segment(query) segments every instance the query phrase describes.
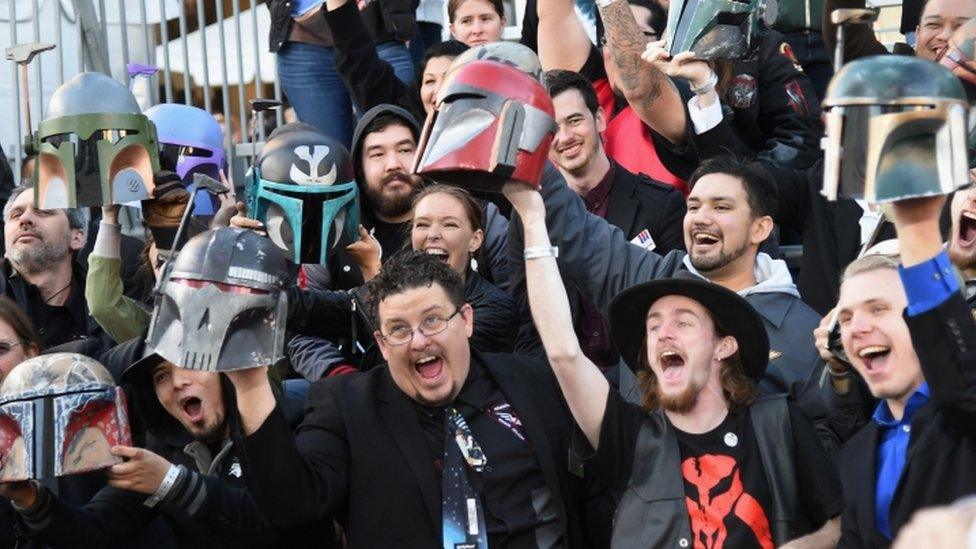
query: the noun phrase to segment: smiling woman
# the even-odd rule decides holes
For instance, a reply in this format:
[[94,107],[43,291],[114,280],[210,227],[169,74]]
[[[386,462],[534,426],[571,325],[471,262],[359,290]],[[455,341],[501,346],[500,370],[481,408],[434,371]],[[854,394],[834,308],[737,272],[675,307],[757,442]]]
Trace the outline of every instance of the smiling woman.
[[442,258],[465,281],[471,268],[471,260],[480,249],[484,236],[482,209],[469,193],[459,188],[442,185],[434,185],[424,189],[415,199],[413,209],[413,219],[411,233],[411,243],[414,250],[424,251]]

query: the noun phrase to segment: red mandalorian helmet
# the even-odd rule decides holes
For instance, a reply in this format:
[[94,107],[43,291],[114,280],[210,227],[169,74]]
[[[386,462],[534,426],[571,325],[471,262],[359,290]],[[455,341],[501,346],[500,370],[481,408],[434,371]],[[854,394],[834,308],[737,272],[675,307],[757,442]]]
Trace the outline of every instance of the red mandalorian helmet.
[[116,386],[111,375],[99,362],[79,354],[56,353],[32,358],[15,367],[0,386],[0,482],[52,478],[100,469],[122,461],[109,451],[116,445],[132,445],[123,390]]
[[422,134],[413,172],[432,179],[476,190],[498,192],[510,178],[538,187],[556,127],[552,102],[541,82],[515,67],[495,60],[481,59],[457,66],[450,71],[438,94],[437,109],[429,115]]

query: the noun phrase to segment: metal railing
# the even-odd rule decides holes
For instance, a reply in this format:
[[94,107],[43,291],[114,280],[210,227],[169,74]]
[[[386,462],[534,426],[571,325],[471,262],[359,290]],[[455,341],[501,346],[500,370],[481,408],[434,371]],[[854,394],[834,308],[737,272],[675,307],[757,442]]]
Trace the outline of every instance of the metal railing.
[[[0,9],[0,44],[4,47],[25,42],[51,42],[58,47],[52,52],[39,56],[29,67],[31,93],[30,105],[35,125],[44,118],[49,97],[56,87],[78,72],[106,67],[114,78],[132,85],[143,110],[160,101],[175,102],[181,92],[183,101],[223,117],[226,156],[232,164],[231,172],[243,173],[243,161],[232,154],[236,144],[249,139],[247,99],[265,96],[273,85],[273,97],[281,101],[281,89],[275,77],[274,56],[268,52],[267,41],[269,14],[262,0],[65,0],[0,0],[0,6],[6,3],[6,14]],[[19,174],[21,169],[23,136],[26,132],[20,92],[20,72],[13,62],[9,62],[10,79],[6,84],[0,82],[0,111],[12,114],[13,119],[0,126],[0,140]],[[160,70],[148,83],[131,83],[126,66],[132,62],[158,66]],[[188,12],[196,13],[194,29],[190,28]],[[282,124],[282,112],[277,112],[277,123]],[[257,133],[263,140],[265,130],[262,126]],[[96,32],[101,40],[90,40]],[[94,47],[99,41],[104,47]]]

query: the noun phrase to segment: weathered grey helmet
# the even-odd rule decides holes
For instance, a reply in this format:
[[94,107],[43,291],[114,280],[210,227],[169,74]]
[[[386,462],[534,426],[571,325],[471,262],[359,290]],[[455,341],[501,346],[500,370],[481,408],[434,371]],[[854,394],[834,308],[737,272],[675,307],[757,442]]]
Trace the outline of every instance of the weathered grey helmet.
[[54,353],[29,359],[16,366],[0,387],[0,481],[52,478],[100,469],[120,462],[110,451],[114,445],[131,445],[131,439],[124,394],[115,384],[111,375],[100,363],[86,356],[70,353]]
[[150,198],[153,190],[153,174],[159,170],[158,146],[154,124],[142,114],[134,97],[126,86],[101,73],[85,72],[76,75],[60,86],[51,97],[46,119],[40,123],[33,143],[38,155],[38,167],[34,174],[35,203],[42,208],[67,208],[127,203]]
[[183,368],[208,371],[226,371],[270,365],[282,360],[287,312],[287,286],[291,278],[292,266],[270,240],[251,231],[233,228],[218,228],[201,233],[186,243],[173,263],[168,277],[162,280],[146,342],[147,348],[173,364]]
[[826,126],[823,194],[832,201],[839,195],[864,199],[870,203],[883,203],[907,198],[945,194],[969,184],[966,131],[968,106],[964,89],[960,81],[951,71],[935,62],[910,56],[884,55],[859,59],[846,64],[832,79],[823,102]]

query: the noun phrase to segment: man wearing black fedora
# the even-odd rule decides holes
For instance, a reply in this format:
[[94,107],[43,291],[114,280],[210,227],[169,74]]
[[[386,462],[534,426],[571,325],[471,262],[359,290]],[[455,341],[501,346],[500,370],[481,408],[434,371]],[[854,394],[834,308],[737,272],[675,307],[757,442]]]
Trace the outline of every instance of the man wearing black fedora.
[[757,384],[769,361],[769,342],[760,315],[736,292],[695,277],[660,279],[634,286],[617,295],[608,308],[611,336],[627,363],[635,366],[645,395],[643,407],[625,402],[581,350],[570,325],[568,303],[547,230],[541,194],[523,185],[509,182],[504,192],[522,219],[525,231],[526,278],[530,307],[548,357],[578,428],[574,449],[619,499],[612,537],[612,547],[834,547],[839,539],[840,483],[810,423],[782,396],[757,398]]

